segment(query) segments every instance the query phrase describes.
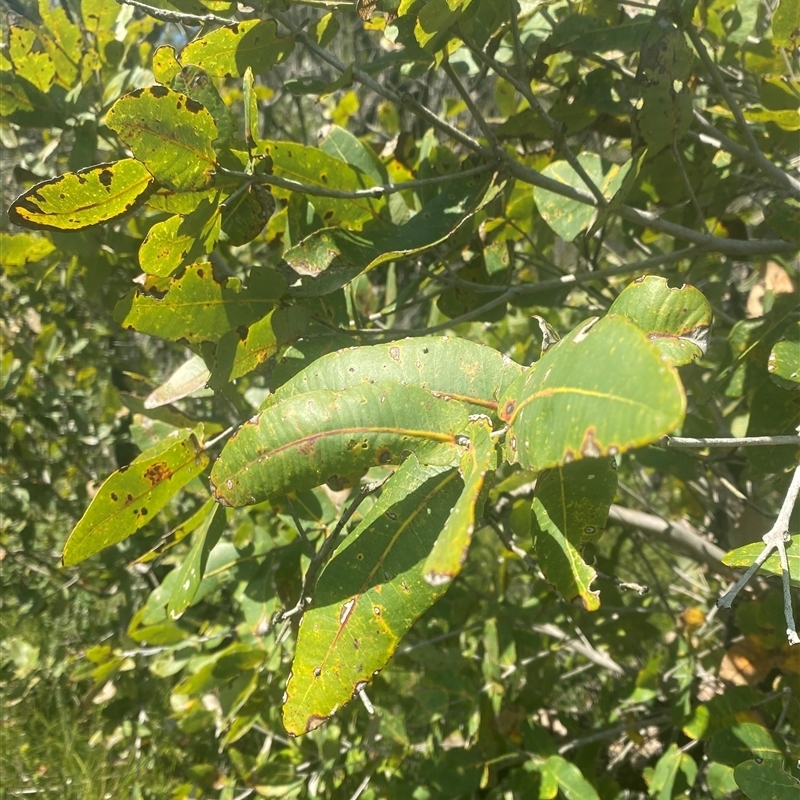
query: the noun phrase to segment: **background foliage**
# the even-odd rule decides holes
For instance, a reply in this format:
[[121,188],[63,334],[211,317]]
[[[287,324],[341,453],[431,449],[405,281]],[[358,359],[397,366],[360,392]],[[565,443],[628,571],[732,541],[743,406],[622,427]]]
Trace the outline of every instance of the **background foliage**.
[[[544,477],[531,514],[531,473],[501,464],[458,579],[411,629],[367,693],[303,738],[288,738],[280,713],[298,629],[276,615],[296,604],[309,558],[299,527],[317,548],[342,514],[345,494],[323,487],[231,511],[210,503],[207,453],[179,462],[179,449],[210,442],[250,417],[268,396],[323,355],[341,348],[445,331],[494,348],[523,366],[538,360],[554,332],[565,335],[589,316],[628,311],[638,321],[663,309],[645,298],[617,299],[633,278],[650,272],[701,290],[716,319],[705,351],[687,331],[673,331],[687,401],[682,436],[791,435],[798,425],[797,182],[797,0],[663,6],[443,0],[232,4],[224,0],[159,0],[149,7],[106,0],[6,1],[0,64],[3,207],[22,194],[2,222],[2,633],[3,729],[0,793],[58,792],[64,797],[545,798],[793,797],[797,792],[800,663],[786,641],[780,584],[764,576],[730,613],[713,605],[732,576],[723,552],[758,539],[782,503],[799,450],[794,446],[676,451],[648,444],[618,457],[616,503],[580,546],[591,580],[568,591],[547,570],[540,531],[552,529]],[[103,542],[120,542],[75,567],[58,565],[66,540],[106,477],[153,446],[170,448],[169,465],[187,464],[183,492],[166,492],[160,514],[138,515],[130,530],[112,525]],[[584,371],[637,374],[625,357],[607,353]],[[353,528],[384,496],[363,501]],[[797,539],[789,549],[796,579]],[[410,181],[402,191],[375,188]]]

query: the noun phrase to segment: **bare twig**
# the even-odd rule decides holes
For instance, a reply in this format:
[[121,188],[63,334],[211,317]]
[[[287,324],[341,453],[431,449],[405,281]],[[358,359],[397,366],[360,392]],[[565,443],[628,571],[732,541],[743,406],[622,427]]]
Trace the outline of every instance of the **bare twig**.
[[689,449],[713,447],[719,447],[723,448],[734,447],[794,445],[800,447],[800,435],[775,435],[773,436],[724,437],[695,438],[664,436],[658,442],[659,446],[669,449]]
[[478,126],[494,151],[499,153],[502,148],[492,128],[487,122],[470,95],[459,79],[448,59],[445,57],[442,66],[445,72],[458,93],[461,97]]
[[619,677],[625,674],[625,670],[609,656],[593,647],[587,640],[573,637],[554,624],[546,623],[539,625],[533,625],[532,630],[562,642],[563,647],[581,655],[591,662]]
[[793,614],[791,599],[791,579],[785,545],[790,540],[789,531],[790,518],[800,490],[800,464],[795,470],[790,486],[774,525],[762,538],[764,547],[751,566],[717,602],[718,607],[730,608],[736,596],[774,550],[778,551],[781,565],[785,619],[787,626],[787,637],[790,645],[800,644],[800,637],[797,632]]
[[119,5],[129,5],[140,10],[153,17],[166,22],[180,23],[192,25],[201,25],[211,22],[218,23],[224,25],[233,25],[237,20],[223,17],[210,13],[199,15],[186,12],[171,10],[152,6],[138,0],[116,0]]

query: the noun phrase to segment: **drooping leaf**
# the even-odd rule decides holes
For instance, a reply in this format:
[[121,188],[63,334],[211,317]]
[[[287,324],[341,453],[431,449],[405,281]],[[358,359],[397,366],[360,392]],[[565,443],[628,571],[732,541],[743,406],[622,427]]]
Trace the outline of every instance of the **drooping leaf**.
[[381,496],[355,531],[350,534],[320,576],[312,603],[301,623],[283,710],[284,727],[292,736],[302,735],[320,726],[383,668],[414,621],[446,591],[447,585],[432,586],[423,579],[423,563],[463,487],[456,469],[421,465],[412,454],[386,483]]
[[236,197],[227,201],[222,207],[222,230],[228,242],[234,246],[241,246],[255,239],[264,228],[275,210],[275,201],[271,192],[264,186],[254,184]]
[[353,387],[340,392],[320,390],[290,397],[267,408],[239,429],[224,447],[212,470],[211,479],[216,499],[224,505],[239,506],[254,504],[271,496],[312,488],[326,482],[343,478],[374,466],[397,463],[407,451],[414,452],[423,464],[455,464],[460,456],[460,433],[466,425],[468,414],[466,407],[454,401],[445,401],[416,386],[377,382]]
[[509,423],[507,441],[508,457],[527,468],[539,471],[580,459],[614,455],[652,442],[673,430],[682,422],[686,403],[684,392],[676,370],[662,361],[658,352],[640,329],[623,317],[610,316],[598,321],[594,319],[584,323],[555,345],[500,397],[500,418]]
[[76,564],[105,548],[123,541],[152,519],[182,487],[204,470],[209,460],[207,454],[201,449],[194,431],[184,431],[174,438],[170,438],[111,475],[101,486],[85,513],[70,535],[64,548],[62,559],[65,566]]
[[[573,241],[577,235],[588,227],[596,211],[594,207],[562,196],[536,186],[534,190],[534,200],[542,216],[555,233],[568,242]],[[599,155],[591,153],[585,153],[578,156],[579,163],[607,200],[611,200],[620,188],[631,164],[630,160],[622,166],[603,161]],[[590,191],[583,180],[567,161],[561,160],[550,164],[542,171],[543,175],[571,187],[586,192]]]
[[213,388],[220,388],[226,383],[250,372],[274,356],[282,346],[299,338],[307,328],[311,318],[310,311],[297,305],[292,307],[275,309],[253,324],[230,331],[221,338],[216,348],[216,362],[208,384]]
[[130,148],[137,159],[143,163],[156,179],[174,191],[199,190],[207,187],[211,184],[216,166],[216,156],[213,145],[218,136],[218,130],[211,114],[204,106],[185,95],[159,85],[135,90],[119,99],[107,113],[106,123]]
[[190,551],[185,557],[178,571],[178,578],[167,605],[167,611],[170,619],[178,619],[192,603],[203,578],[209,554],[219,540],[225,529],[226,521],[226,511],[217,504],[210,511],[205,520],[195,533],[195,540]]
[[210,373],[202,357],[198,355],[193,355],[179,367],[173,373],[165,382],[147,396],[144,402],[144,409],[154,409],[177,401],[204,387],[208,381]]
[[[736,568],[749,568],[762,551],[764,546],[762,542],[755,542],[735,549],[729,552],[722,558],[722,562],[728,566]],[[791,582],[795,586],[800,588],[800,533],[792,535],[791,540],[785,545]],[[780,576],[782,572],[779,554],[775,550],[760,567],[760,571],[766,574]]]
[[123,159],[116,162],[98,165],[62,175],[35,185],[17,198],[8,210],[10,222],[23,227],[59,231],[78,231],[123,217],[143,203],[153,188],[153,177],[141,162],[134,159]]
[[207,73],[196,65],[188,64],[173,78],[171,88],[186,95],[202,105],[209,111],[217,127],[218,135],[214,143],[215,149],[219,152],[228,145],[233,134],[233,121],[226,105]]
[[670,800],[674,797],[685,794],[694,784],[698,770],[697,763],[689,754],[681,752],[677,745],[673,743],[660,758],[652,771],[649,781],[649,797],[659,800]]
[[377,380],[413,384],[466,404],[474,413],[496,411],[498,398],[523,372],[523,368],[493,349],[464,339],[443,337],[417,337],[403,339],[392,343],[346,348],[322,357],[277,389],[274,396],[276,401],[298,394],[319,389],[337,390]]
[[290,55],[294,47],[294,36],[277,36],[277,23],[273,20],[249,20],[220,28],[196,39],[187,45],[181,53],[181,62],[197,65],[213,76],[222,78],[239,77],[249,68],[257,75],[267,74],[273,67]]
[[609,314],[621,314],[636,324],[660,350],[665,360],[674,366],[684,365],[705,354],[708,344],[713,315],[710,305],[702,293],[692,286],[684,285],[680,288],[669,287],[667,279],[659,276],[643,276],[636,279],[624,289],[609,308]]
[[142,270],[151,275],[166,277],[181,267],[193,262],[213,249],[219,237],[221,220],[219,206],[210,200],[202,200],[195,210],[184,216],[175,216],[154,225],[148,232],[139,250],[139,263]]
[[286,261],[301,279],[292,288],[293,294],[313,296],[323,295],[346,284],[360,274],[382,263],[425,251],[446,240],[499,191],[498,187],[489,187],[490,178],[479,175],[453,182],[407,222],[397,226],[383,226],[357,233],[337,227],[327,227],[314,232],[284,254]]
[[557,787],[563,792],[563,796],[575,800],[599,800],[599,796],[596,790],[583,775],[579,767],[558,755],[550,755],[540,768],[543,778],[550,778]]
[[790,384],[800,384],[800,323],[796,323],[787,329],[783,339],[774,345],[770,354],[767,367],[769,372],[777,382],[784,381]]
[[426,582],[434,586],[446,585],[455,579],[466,559],[476,523],[482,512],[482,496],[487,478],[497,468],[497,452],[495,444],[491,437],[492,429],[491,420],[483,415],[471,418],[464,434],[469,437],[469,445],[460,462],[459,469],[464,483],[464,487],[444,526],[423,566],[423,574]]
[[[548,470],[538,478],[535,489],[535,496],[539,498],[548,512],[550,518],[573,546],[579,547],[582,541],[592,541],[598,539],[604,531],[610,507],[613,501],[617,486],[617,473],[614,460],[607,458],[588,458]],[[534,533],[537,528],[534,521]]]
[[172,341],[184,340],[197,343],[205,341],[216,342],[229,330],[252,323],[272,310],[285,289],[285,283],[279,275],[268,268],[260,268],[252,271],[246,288],[242,288],[237,279],[217,280],[210,264],[201,263],[188,266],[183,274],[171,280],[166,292],[138,290],[120,301],[115,310],[115,318],[125,327]]
[[535,533],[534,545],[539,564],[548,582],[569,602],[580,598],[586,611],[595,611],[601,606],[598,593],[591,590],[590,586],[596,577],[596,571],[585,563],[577,549],[551,519],[541,499],[534,497],[532,510]]
[[739,788],[749,800],[795,800],[800,792],[800,781],[785,772],[781,760],[749,760],[736,766],[734,770],[734,778]]

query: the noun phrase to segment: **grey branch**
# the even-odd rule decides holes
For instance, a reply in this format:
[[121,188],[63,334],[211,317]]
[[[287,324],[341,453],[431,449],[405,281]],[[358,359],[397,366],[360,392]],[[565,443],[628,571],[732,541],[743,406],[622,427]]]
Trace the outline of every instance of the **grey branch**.
[[662,447],[670,449],[688,449],[714,447],[726,448],[731,447],[769,446],[790,445],[800,446],[800,435],[775,435],[773,436],[724,437],[695,438],[665,436],[657,443]]
[[787,637],[790,645],[800,644],[800,637],[797,632],[793,614],[791,599],[791,580],[785,544],[790,541],[789,528],[789,521],[800,490],[800,465],[795,470],[792,480],[775,524],[762,538],[764,547],[750,567],[717,602],[718,607],[730,608],[736,596],[774,550],[778,551],[781,565],[785,620],[787,625]]
[[129,5],[140,10],[153,17],[165,22],[182,23],[192,25],[201,25],[211,22],[226,25],[233,25],[237,20],[223,17],[210,13],[199,15],[186,12],[172,10],[152,6],[138,0],[116,0],[119,5]]

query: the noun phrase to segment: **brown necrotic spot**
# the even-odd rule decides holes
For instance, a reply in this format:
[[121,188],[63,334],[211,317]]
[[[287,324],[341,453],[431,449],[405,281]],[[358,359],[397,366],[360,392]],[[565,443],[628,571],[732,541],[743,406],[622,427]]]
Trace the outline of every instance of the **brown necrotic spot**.
[[204,110],[204,106],[200,103],[189,98],[186,102],[186,108],[189,112],[194,113],[199,113],[200,111]]
[[358,638],[354,638],[353,641],[353,646],[355,650],[358,650],[360,646],[360,642]]
[[307,718],[305,728],[305,732],[308,733],[318,728],[328,720],[328,717],[325,717],[317,715],[312,715]]
[[391,450],[387,447],[383,447],[378,449],[375,454],[375,460],[377,464],[384,465],[391,464],[393,459],[393,455]]
[[395,361],[399,363],[400,359],[400,348],[396,346],[392,346],[389,350],[389,354],[391,358]]
[[110,498],[113,502],[117,502],[118,500],[118,496],[115,492],[111,492],[110,494]]
[[126,496],[126,504],[130,504],[134,499],[134,497],[132,493],[127,493]]
[[322,671],[320,666],[313,669],[313,676],[316,678],[320,677]]
[[169,91],[166,87],[159,85],[155,85],[150,87],[149,92],[154,97],[161,98],[169,95]]
[[505,405],[502,412],[501,417],[505,422],[510,419],[514,412],[516,407],[516,400],[508,400]]
[[152,464],[144,473],[144,476],[152,487],[171,477],[172,473],[168,468],[167,463],[163,461]]

